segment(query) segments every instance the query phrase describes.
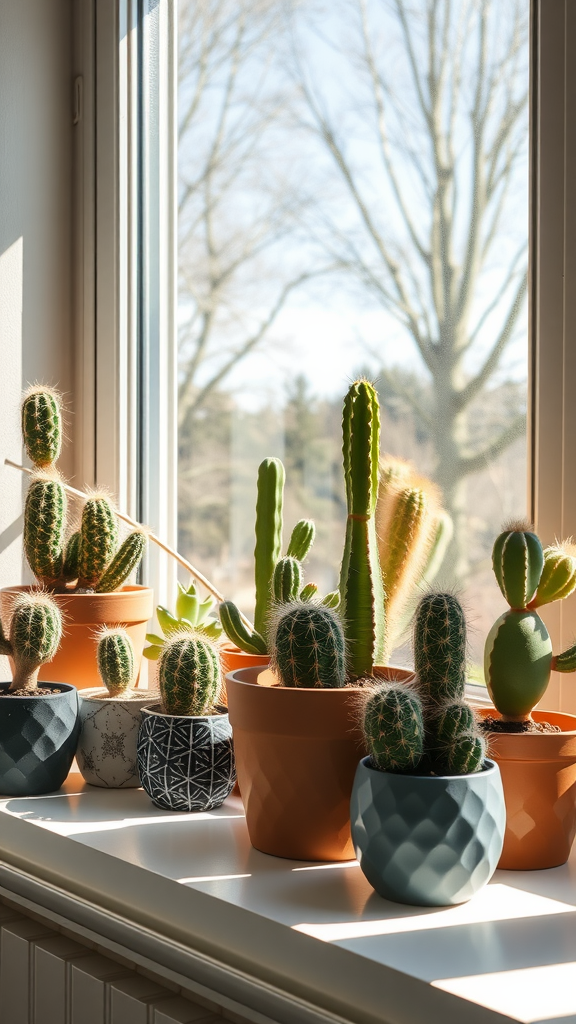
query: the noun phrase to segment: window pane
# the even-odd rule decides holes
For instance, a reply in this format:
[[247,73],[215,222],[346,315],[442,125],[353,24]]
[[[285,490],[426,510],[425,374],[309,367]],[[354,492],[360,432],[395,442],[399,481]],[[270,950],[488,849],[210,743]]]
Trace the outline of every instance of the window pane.
[[[284,459],[287,473],[285,532],[302,516],[314,517],[319,532],[305,574],[325,592],[337,586],[345,512],[341,460],[341,404],[350,380],[363,373],[376,382],[382,405],[382,451],[407,459],[437,484],[455,529],[436,583],[458,588],[470,615],[472,661],[480,666],[485,633],[504,606],[490,571],[491,544],[503,521],[526,513],[526,445],[527,351],[526,276],[528,224],[528,0],[333,0],[329,3],[264,0],[181,0],[179,113],[180,285],[180,438],[179,493],[181,550],[249,614],[252,610],[255,483],[259,460],[272,454]],[[394,660],[410,656],[404,647]]]

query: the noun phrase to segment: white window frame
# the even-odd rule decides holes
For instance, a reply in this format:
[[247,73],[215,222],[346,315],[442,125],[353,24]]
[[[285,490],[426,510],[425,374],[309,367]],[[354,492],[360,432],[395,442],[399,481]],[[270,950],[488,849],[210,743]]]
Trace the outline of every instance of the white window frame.
[[[75,7],[75,93],[78,106],[75,147],[76,180],[75,217],[77,251],[75,293],[77,419],[75,423],[75,477],[87,485],[105,487],[116,496],[120,509],[150,526],[168,545],[177,546],[177,364],[175,319],[177,276],[176,221],[176,3],[172,0],[77,0]],[[175,562],[151,544],[142,572],[161,603],[173,602],[176,573]]]
[[[75,425],[76,478],[109,487],[129,514],[143,517],[171,546],[177,543],[177,354],[176,347],[177,245],[176,202],[177,144],[176,116],[177,82],[176,24],[178,0],[76,0],[76,63],[81,80],[82,110],[76,138],[76,240],[78,249],[76,293],[76,380],[78,416]],[[573,0],[532,0],[530,299],[529,456],[528,490],[530,515],[545,544],[576,532],[576,453],[569,445],[576,436],[576,365],[576,172],[576,59],[576,5]],[[576,596],[544,611],[556,651],[572,641],[576,632]],[[172,599],[176,567],[155,549],[149,553],[146,575],[162,604]],[[576,686],[571,678],[555,675],[544,702],[547,708],[576,712]],[[140,66],[146,88],[139,94]]]

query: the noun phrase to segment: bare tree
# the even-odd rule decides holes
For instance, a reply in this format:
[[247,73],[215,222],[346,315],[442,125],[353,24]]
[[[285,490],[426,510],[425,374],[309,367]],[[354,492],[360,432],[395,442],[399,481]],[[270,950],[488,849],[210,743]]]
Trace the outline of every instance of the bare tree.
[[[526,230],[519,230],[513,201],[518,182],[517,169],[526,151],[527,68],[527,4],[521,0],[345,0],[304,35],[296,23],[292,60],[304,103],[304,122],[338,176],[345,203],[325,208],[314,230],[346,275],[352,275],[396,318],[418,351],[431,381],[432,402],[423,406],[420,395],[408,388],[402,395],[429,429],[437,459],[436,476],[457,527],[448,566],[455,578],[464,579],[468,570],[466,479],[486,466],[525,431],[525,415],[520,409],[503,410],[499,425],[486,436],[470,429],[470,413],[495,379],[507,347],[521,323],[526,290]],[[306,57],[306,41],[312,34],[326,45],[321,78]],[[393,389],[401,378],[390,372],[388,383]]]
[[285,102],[282,91],[286,85],[274,64],[275,42],[281,23],[278,0],[185,0],[180,4],[179,85],[180,112],[179,139],[180,350],[179,424],[182,438],[188,437],[195,417],[228,375],[266,336],[292,292],[311,275],[305,267],[288,264],[282,245],[296,224],[295,212],[301,200],[283,168],[267,157]]

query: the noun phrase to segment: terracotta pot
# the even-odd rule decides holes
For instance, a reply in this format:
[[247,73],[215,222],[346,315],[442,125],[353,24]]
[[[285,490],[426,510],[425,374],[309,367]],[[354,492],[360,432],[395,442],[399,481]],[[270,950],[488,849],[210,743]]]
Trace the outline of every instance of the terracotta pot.
[[[300,689],[256,685],[260,666],[234,671],[227,678],[230,721],[232,725],[238,778],[251,844],[260,851],[285,858],[316,861],[337,861],[353,859],[355,855],[350,833],[350,797],[358,761],[366,753],[362,735],[356,720],[356,704],[360,688],[326,689]],[[398,669],[389,671],[394,679],[408,678],[412,673]]]
[[226,678],[228,674],[239,669],[258,666],[262,669],[267,667],[269,663],[269,655],[251,655],[241,650],[232,643],[228,642],[220,646],[220,656],[221,670],[224,683],[220,697],[221,703],[227,706],[227,701]]
[[[502,855],[498,866],[503,869],[530,870],[556,867],[567,861],[576,832],[576,716],[557,712],[535,711],[532,717],[537,721],[546,721],[561,728],[561,733],[491,733],[489,739],[489,756],[499,765],[503,784],[507,815],[507,822]],[[497,715],[493,708],[483,708],[478,711],[483,717]]]
[[[103,626],[125,626],[134,646],[135,662],[139,672],[148,621],[153,614],[153,589],[141,586],[131,585],[109,594],[85,594],[65,593],[53,595],[62,612],[64,619],[64,635],[59,649],[53,661],[41,667],[39,680],[59,680],[81,689],[88,687],[101,687],[102,683],[98,673],[96,659],[96,632]],[[0,613],[4,622],[9,620],[15,595],[31,590],[28,586],[4,587],[0,592]]]

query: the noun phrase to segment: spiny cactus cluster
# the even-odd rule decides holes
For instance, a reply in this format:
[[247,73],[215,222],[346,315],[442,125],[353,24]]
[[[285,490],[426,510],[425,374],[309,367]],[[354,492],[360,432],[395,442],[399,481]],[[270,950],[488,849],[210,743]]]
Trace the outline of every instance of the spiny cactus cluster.
[[544,695],[549,683],[551,671],[572,672],[576,670],[576,645],[557,656],[553,655],[551,641],[546,626],[536,611],[538,607],[569,596],[576,588],[576,549],[569,543],[552,545],[544,549],[539,539],[526,523],[519,522],[508,525],[495,541],[493,552],[493,569],[499,586],[510,607],[496,622],[490,631],[485,646],[485,677],[490,696],[505,721],[530,722],[532,710]]
[[9,692],[34,692],[37,688],[37,680],[40,667],[53,659],[58,649],[62,635],[62,618],[58,606],[47,594],[40,592],[31,592],[17,596],[14,603],[9,633],[7,637],[0,621],[0,653],[11,657],[14,665],[13,680],[9,688]]
[[326,606],[299,601],[284,605],[280,605],[270,628],[270,643],[272,651],[271,664],[284,686],[306,688],[336,688],[344,686],[346,679],[345,641],[341,622],[336,612]]
[[418,476],[411,464],[388,456],[382,459],[376,518],[379,554],[385,592],[386,634],[385,664],[400,640],[414,612],[417,601],[417,591],[423,592],[429,587],[439,570],[453,532],[452,520],[442,508],[438,489],[429,479]]
[[166,641],[162,649],[159,660],[159,682],[163,712],[168,715],[185,716],[200,716],[210,714],[216,702],[220,687],[220,671],[218,655],[215,645],[209,640],[185,632],[172,634]]
[[119,547],[117,518],[108,496],[94,493],[84,504],[80,529],[66,538],[67,501],[64,486],[57,473],[55,463],[60,453],[62,438],[62,420],[59,396],[51,388],[35,387],[26,392],[22,405],[22,429],[25,448],[35,468],[26,499],[24,515],[24,548],[30,567],[40,584],[50,588],[59,588],[76,581],[78,588],[105,593],[118,589],[139,564],[146,546],[146,536],[142,530],[133,531]]
[[188,630],[214,641],[220,640],[222,633],[222,627],[220,623],[211,613],[216,603],[214,598],[210,596],[201,601],[193,582],[186,588],[178,581],[178,596],[176,600],[175,615],[161,605],[157,607],[156,614],[163,636],[153,633],[146,634],[146,639],[150,646],[144,650],[144,656],[150,660],[157,661],[167,638],[176,633],[182,633]]
[[131,640],[125,629],[119,628],[105,628],[100,632],[97,647],[97,661],[99,673],[111,697],[127,697],[131,694],[135,673],[135,661],[134,652]]
[[485,742],[477,727],[473,711],[464,701],[466,646],[466,622],[461,606],[453,595],[439,593],[426,595],[421,601],[416,612],[414,635],[416,677],[413,686],[394,683],[383,683],[372,691],[365,701],[363,722],[365,737],[374,767],[384,771],[397,772],[422,770],[441,775],[460,775],[480,771],[486,752]]
[[378,492],[380,423],[378,399],[374,387],[364,379],[352,384],[344,401],[343,418],[343,458],[348,512],[345,543],[340,576],[341,605],[352,676],[359,677],[371,675],[375,665],[383,661],[385,645],[385,624],[384,591],[380,566],[374,516]]
[[[265,655],[269,652],[266,636],[271,615],[276,604],[289,602],[299,599],[310,602],[317,594],[317,586],[312,583],[302,586],[302,565],[315,539],[315,526],[311,520],[302,520],[297,523],[291,534],[286,556],[282,558],[283,498],[285,475],[284,466],[278,458],[267,458],[259,466],[257,483],[255,563],[256,604],[253,631],[247,628],[236,605],[229,600],[220,604],[220,617],[226,636],[242,650],[252,655]],[[338,594],[332,593],[324,598],[323,604],[333,607],[339,603]]]

